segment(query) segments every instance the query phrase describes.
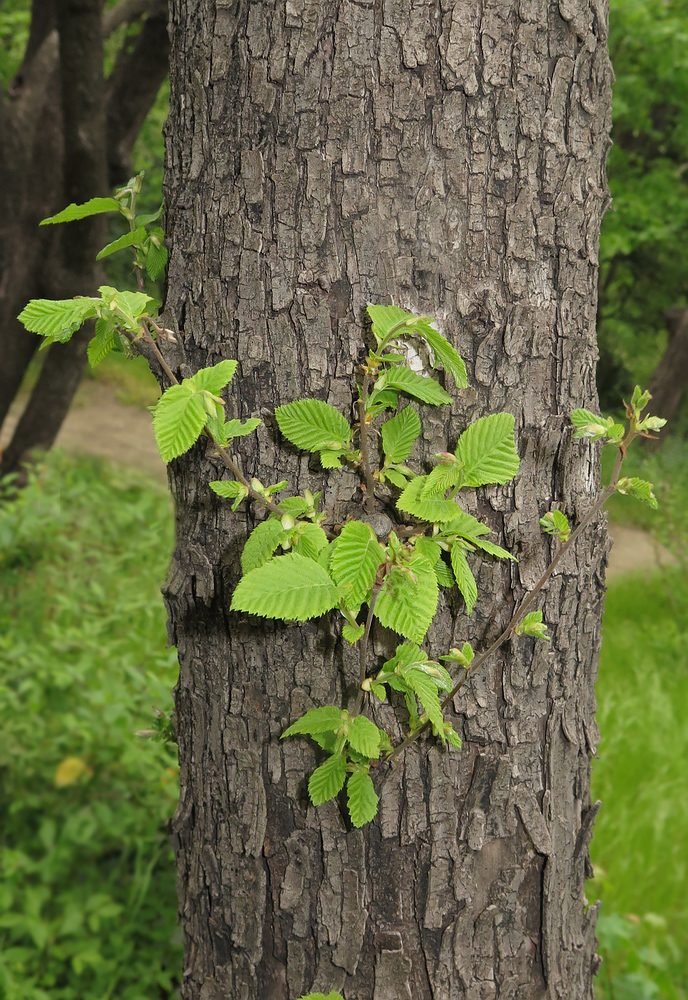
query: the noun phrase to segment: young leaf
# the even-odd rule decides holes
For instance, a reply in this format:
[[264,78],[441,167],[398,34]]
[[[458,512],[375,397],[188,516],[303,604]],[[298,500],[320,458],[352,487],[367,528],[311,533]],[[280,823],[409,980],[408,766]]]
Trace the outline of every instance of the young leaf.
[[402,490],[406,487],[408,480],[404,474],[398,470],[389,468],[385,468],[384,473],[384,478],[390,481],[393,485]]
[[464,550],[456,543],[452,546],[450,554],[453,572],[459,589],[465,601],[467,613],[471,614],[478,594],[476,581],[469,567]]
[[616,492],[633,497],[655,509],[659,506],[653,491],[653,484],[635,477],[629,478],[624,477],[619,479],[616,486]]
[[337,449],[335,450],[324,450],[320,451],[320,461],[322,469],[342,468],[340,457],[343,453],[343,449]]
[[456,582],[455,581],[451,571],[444,561],[441,559],[435,564],[434,568],[439,586],[452,588]]
[[415,546],[415,551],[420,554],[434,567],[440,558],[442,550],[439,544],[432,539],[424,536],[421,536],[416,539]]
[[250,534],[244,546],[241,557],[242,572],[246,574],[266,563],[277,549],[288,538],[288,532],[284,530],[280,520],[276,517],[270,517],[257,525]]
[[470,543],[477,548],[482,550],[489,554],[501,559],[506,559],[517,562],[518,560],[513,555],[503,548],[496,544],[480,538],[470,538]]
[[384,374],[384,387],[401,391],[431,405],[439,405],[450,404],[452,400],[451,396],[434,380],[420,375],[403,365],[399,365],[392,368]]
[[519,466],[519,458],[514,445],[514,416],[509,413],[497,413],[478,419],[468,427],[460,437],[455,452],[457,460],[464,463],[464,484],[473,487],[494,483],[505,484],[517,474]]
[[293,621],[303,621],[320,616],[338,604],[341,596],[329,575],[319,564],[296,553],[289,553],[269,561],[243,576],[232,595],[231,610],[246,612],[263,617]]
[[551,641],[551,637],[546,634],[547,625],[542,622],[542,611],[535,611],[527,614],[524,618],[522,622],[518,624],[514,630],[516,635],[526,635],[542,639],[546,641]]
[[138,332],[140,325],[140,318],[147,313],[150,306],[155,304],[155,300],[142,292],[120,291],[110,286],[100,286],[98,290],[106,307],[116,316],[118,325],[132,332]]
[[116,331],[115,324],[111,319],[97,319],[95,326],[95,337],[88,343],[87,353],[88,361],[91,368],[95,368],[118,344],[119,336]]
[[570,528],[568,520],[561,511],[554,509],[543,516],[539,521],[545,533],[556,535],[560,538],[562,542],[566,542],[570,536]]
[[82,204],[71,203],[68,207],[55,215],[41,221],[40,226],[44,225],[75,221],[94,215],[114,211],[121,212],[121,203],[115,199],[110,197],[100,198],[96,197]]
[[407,681],[420,701],[432,724],[436,727],[444,743],[444,736],[443,719],[437,686],[429,675],[419,668],[412,666],[403,670],[403,676]]
[[458,388],[466,388],[468,384],[465,363],[454,347],[437,331],[426,321],[421,320],[417,325],[417,329],[433,351],[435,358],[452,377]]
[[145,262],[146,270],[151,281],[156,281],[159,276],[164,270],[167,264],[168,256],[168,251],[164,241],[164,234],[162,229],[156,229],[151,232],[145,247]]
[[443,462],[437,465],[427,476],[420,498],[422,500],[433,499],[444,499],[443,494],[448,488],[452,488],[463,482],[463,468],[461,463],[455,462],[448,464]]
[[352,825],[358,828],[373,820],[377,812],[379,801],[372,780],[364,768],[358,768],[350,775],[347,786],[348,807]]
[[223,361],[211,367],[198,370],[191,380],[198,391],[205,390],[215,395],[219,395],[222,390],[231,380],[235,374],[238,363],[236,360],[223,360]]
[[127,233],[104,247],[96,256],[96,260],[102,259],[120,250],[135,244],[141,244],[147,235],[146,229],[141,227],[132,232]]
[[320,552],[328,546],[328,540],[326,535],[321,527],[310,522],[301,522],[298,526],[298,531],[296,540],[292,542],[294,551],[310,559],[317,560]]
[[237,419],[232,419],[224,423],[224,436],[227,443],[238,437],[243,437],[254,431],[263,422],[258,418],[250,418],[243,422]]
[[351,435],[351,429],[342,414],[329,404],[320,400],[310,399],[301,401],[296,401],[276,408],[275,414],[280,431],[296,447],[310,452],[346,447]]
[[98,314],[98,300],[85,297],[63,300],[36,299],[29,301],[18,317],[19,321],[30,331],[45,337],[48,343],[57,342],[67,342],[75,331],[79,329],[87,319]]
[[365,629],[364,623],[356,627],[346,623],[342,628],[342,635],[345,640],[351,644],[353,644],[359,640],[363,636]]
[[153,427],[156,440],[162,459],[167,463],[190,449],[199,437],[206,423],[207,415],[201,395],[195,393],[192,385],[186,379],[184,384],[175,384],[166,389],[153,410]]
[[367,311],[371,319],[374,333],[378,339],[378,343],[384,340],[394,327],[398,327],[397,336],[402,339],[408,336],[420,336],[426,341],[432,350],[435,358],[454,379],[459,388],[464,388],[468,385],[465,364],[455,348],[437,331],[429,324],[433,321],[428,317],[418,317],[395,306],[382,306],[368,304]]
[[158,220],[162,214],[164,207],[164,202],[161,202],[159,208],[153,213],[137,216],[134,223],[136,227],[144,227]]
[[423,520],[434,522],[453,522],[462,511],[453,500],[435,499],[422,500],[421,496],[427,481],[427,476],[416,476],[404,489],[396,504],[398,509],[411,514]]
[[420,418],[414,407],[408,406],[383,424],[381,430],[383,449],[386,456],[390,463],[396,464],[405,462],[408,458],[414,443],[421,430]]
[[348,727],[347,740],[353,750],[370,759],[375,759],[379,757],[380,731],[373,722],[364,716],[360,715],[353,718]]
[[390,389],[382,389],[372,393],[368,398],[368,402],[367,407],[368,411],[373,417],[387,409],[396,409],[398,402],[398,393]]
[[308,784],[309,795],[313,804],[317,806],[334,798],[343,788],[346,777],[346,759],[340,754],[335,754],[329,758],[313,772]]
[[232,499],[238,496],[243,496],[248,494],[246,488],[238,482],[231,480],[226,480],[222,481],[213,481],[209,483],[210,488],[220,497]]
[[313,735],[336,730],[340,728],[343,722],[341,709],[334,706],[326,706],[318,708],[311,709],[285,730],[281,737],[282,739],[298,734]]
[[332,555],[330,566],[333,578],[344,594],[347,607],[358,607],[365,599],[375,580],[377,569],[385,559],[384,550],[378,542],[370,525],[360,521],[351,521],[344,525],[340,534],[336,548]]
[[398,567],[393,567],[378,596],[375,608],[375,615],[383,626],[390,628],[417,643],[421,643],[436,612],[438,599],[438,584],[434,569],[423,556],[414,552],[410,559],[408,569],[404,570]]
[[442,536],[448,536],[459,535],[468,539],[474,544],[476,538],[489,534],[491,529],[472,516],[455,506],[456,516],[451,522],[442,524]]
[[326,996],[321,993],[311,993],[298,999],[300,1000],[345,1000],[339,993],[332,991]]

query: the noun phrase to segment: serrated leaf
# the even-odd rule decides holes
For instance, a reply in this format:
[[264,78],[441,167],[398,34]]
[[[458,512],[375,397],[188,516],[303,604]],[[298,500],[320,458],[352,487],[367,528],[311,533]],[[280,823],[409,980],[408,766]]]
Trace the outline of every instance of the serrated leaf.
[[468,565],[465,553],[458,544],[454,544],[451,549],[450,555],[453,573],[459,590],[463,597],[466,605],[466,610],[469,615],[471,614],[478,594],[476,581]]
[[224,432],[225,440],[229,443],[235,438],[245,436],[253,432],[263,422],[258,418],[250,418],[243,422],[237,419],[232,419],[224,423]]
[[647,481],[634,477],[628,478],[624,477],[619,479],[616,486],[616,491],[621,494],[630,496],[648,505],[654,509],[658,509],[658,503],[653,491],[653,484]]
[[226,359],[213,366],[198,370],[190,380],[198,391],[204,390],[218,396],[222,390],[232,379],[236,371],[238,363],[236,360]]
[[589,425],[594,424],[604,425],[608,422],[604,417],[597,415],[587,409],[579,408],[573,411],[571,415],[572,422],[576,428],[581,429]]
[[363,768],[359,768],[350,775],[347,786],[348,806],[351,821],[354,827],[359,828],[373,820],[377,813],[379,801],[372,780]]
[[420,500],[428,477],[418,475],[406,486],[401,495],[397,500],[397,508],[429,522],[450,522],[456,519],[461,510],[453,500],[435,499]]
[[539,522],[545,532],[549,534],[557,535],[561,538],[562,542],[566,542],[570,535],[570,526],[567,518],[561,511],[554,509],[540,518]]
[[490,534],[490,529],[471,515],[465,512],[455,505],[457,512],[457,516],[450,522],[442,524],[442,529],[441,534],[443,537],[457,535],[470,539],[473,544],[478,537]]
[[342,468],[340,457],[342,453],[340,450],[335,451],[323,450],[319,454],[321,466],[323,469]]
[[168,251],[164,241],[164,232],[160,229],[156,229],[151,233],[146,246],[145,253],[145,262],[146,270],[151,281],[156,281],[167,265],[168,257]]
[[458,749],[462,749],[462,741],[460,737],[453,728],[446,731],[446,737],[449,743],[454,747]]
[[431,566],[435,566],[441,555],[442,550],[438,543],[432,539],[424,536],[416,538],[415,546],[415,550],[427,559]]
[[466,368],[463,360],[453,346],[436,330],[430,325],[433,321],[427,317],[418,317],[395,306],[381,306],[368,304],[367,310],[372,322],[374,332],[380,341],[384,340],[394,327],[399,327],[397,334],[400,338],[408,336],[420,336],[427,342],[434,354],[435,358],[454,379],[459,388],[465,388],[467,384]]
[[100,286],[98,290],[102,297],[103,304],[117,317],[117,324],[132,332],[138,332],[140,325],[140,318],[148,312],[148,307],[155,304],[155,300],[143,292],[120,291],[110,286]]
[[311,735],[334,731],[340,728],[343,722],[341,709],[335,706],[326,706],[313,709],[308,711],[285,730],[281,737],[283,739],[295,735]]
[[439,586],[451,588],[455,585],[455,580],[451,571],[444,561],[440,559],[435,565],[434,568]]
[[63,300],[36,299],[29,301],[18,317],[19,321],[30,331],[45,337],[48,343],[57,342],[66,343],[75,331],[79,329],[87,319],[96,315],[98,311],[98,301],[88,297]]
[[188,451],[198,439],[206,423],[207,414],[200,394],[195,394],[191,385],[185,384],[177,384],[169,387],[160,398],[153,411],[153,425],[155,437],[161,456],[166,463]]
[[479,419],[470,425],[459,438],[455,453],[457,460],[464,463],[464,485],[475,487],[488,484],[505,484],[517,474],[520,462],[514,443],[514,416],[509,413],[497,413]]
[[100,260],[122,249],[133,246],[135,244],[142,244],[147,235],[145,228],[139,228],[134,231],[125,234],[116,240],[106,245],[96,256],[96,260]]
[[383,424],[381,428],[381,433],[384,452],[390,463],[396,464],[405,462],[408,458],[416,439],[421,432],[421,423],[417,412],[414,407],[408,406]]
[[380,752],[380,731],[376,725],[365,716],[357,715],[348,725],[348,732],[347,739],[352,749],[369,759],[378,759]]
[[420,701],[428,717],[440,734],[444,742],[443,716],[437,686],[428,674],[416,667],[412,666],[404,670],[403,675]]
[[318,806],[334,798],[343,788],[346,778],[346,759],[340,754],[335,754],[329,758],[313,772],[308,784],[309,795],[314,806]]
[[456,463],[452,462],[452,464],[441,463],[436,466],[428,475],[421,494],[420,499],[424,500],[433,498],[433,495],[442,494],[449,488],[453,488],[463,481],[463,469],[460,463]]
[[350,439],[351,429],[342,414],[329,404],[321,400],[310,399],[301,401],[296,401],[276,408],[275,414],[280,431],[295,447],[311,452],[329,449],[336,441],[335,447],[344,447]]
[[393,485],[402,490],[406,487],[408,480],[405,475],[397,470],[391,469],[384,469],[384,475],[385,479],[390,481]]
[[316,562],[294,553],[274,558],[243,576],[232,595],[231,610],[246,612],[263,617],[293,621],[303,621],[320,616],[337,605],[342,597],[324,568]]
[[470,541],[472,545],[481,550],[500,559],[507,559],[515,562],[519,561],[513,555],[503,548],[496,544],[481,538],[470,537]]
[[246,488],[238,482],[231,480],[225,480],[223,481],[213,481],[209,483],[210,488],[219,496],[225,498],[232,499],[246,494]]
[[398,402],[398,393],[390,389],[382,389],[371,394],[368,398],[367,408],[370,413],[375,416],[387,409],[396,409]]
[[72,203],[60,212],[55,215],[41,221],[40,226],[74,221],[98,214],[114,211],[121,212],[121,202],[109,197],[101,198],[96,197],[82,204]]
[[464,361],[454,347],[450,344],[448,340],[432,327],[429,322],[420,320],[416,327],[433,351],[435,358],[452,377],[458,388],[466,388],[468,384],[466,368]]
[[442,405],[452,403],[452,398],[435,380],[418,374],[405,366],[401,365],[392,368],[384,374],[384,387],[394,389],[406,393],[421,401],[431,405]]
[[342,635],[344,639],[352,645],[359,640],[363,636],[365,629],[365,625],[363,624],[355,627],[349,624],[345,624],[342,628]]
[[317,560],[320,552],[328,546],[328,538],[322,528],[315,524],[310,522],[301,522],[298,526],[298,532],[296,540],[292,542],[294,550],[305,557],[310,559]]
[[87,349],[87,356],[90,367],[94,368],[118,345],[119,337],[114,324],[111,320],[97,319],[95,326],[95,336],[89,343]]
[[164,207],[164,202],[161,202],[159,208],[153,213],[136,216],[134,225],[137,227],[144,227],[158,220],[162,214]]
[[360,521],[351,521],[344,525],[339,536],[337,545],[332,555],[330,566],[333,578],[344,594],[347,607],[357,607],[364,601],[375,580],[377,570],[385,558],[384,549],[379,543],[370,525]]
[[[393,567],[376,601],[375,614],[381,624],[418,643],[422,642],[436,612],[438,599],[438,585],[434,569],[422,555],[413,552],[409,562],[410,573],[399,568]],[[415,583],[411,573],[416,577]]]
[[246,574],[266,563],[277,549],[288,538],[288,532],[284,530],[280,520],[276,517],[270,517],[257,525],[250,534],[244,546],[241,557],[242,572]]
[[383,671],[390,672],[400,668],[415,664],[427,663],[428,659],[427,654],[421,650],[417,643],[411,642],[406,642],[397,645],[394,656],[383,664]]

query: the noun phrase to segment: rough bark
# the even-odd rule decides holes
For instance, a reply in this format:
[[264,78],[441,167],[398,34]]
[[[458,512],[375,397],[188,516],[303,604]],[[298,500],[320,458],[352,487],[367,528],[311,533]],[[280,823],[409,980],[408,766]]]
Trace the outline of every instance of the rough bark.
[[[0,130],[4,153],[0,163],[0,329],[2,361],[0,368],[0,424],[4,419],[41,340],[18,324],[15,318],[31,297],[61,297],[87,293],[93,289],[93,260],[102,243],[98,224],[38,229],[40,220],[64,207],[67,203],[103,193],[121,177],[109,176],[95,160],[105,162],[103,120],[106,111],[100,30],[93,16],[94,3],[71,4],[72,42],[59,39],[55,0],[35,0],[32,10],[32,27],[25,57],[7,95],[0,93]],[[3,471],[9,471],[31,446],[49,447],[53,442],[83,372],[84,344],[58,346],[64,357],[50,361],[55,370],[44,372],[44,384],[69,371],[69,378],[35,394],[12,442],[3,455]],[[127,157],[144,113],[154,100],[162,80],[158,50],[166,51],[166,35],[156,12],[155,28],[145,34],[150,47],[137,48],[128,61],[129,78],[138,81],[137,98],[112,87],[106,109],[120,120],[124,131],[116,137],[117,153],[110,158],[121,166]],[[112,31],[122,19],[142,17],[141,4],[125,3],[104,18],[106,31]],[[67,73],[60,75],[60,47]],[[63,104],[68,108],[66,125],[62,115]],[[48,410],[48,397],[56,404]],[[146,68],[152,60],[155,72]]]
[[[575,520],[587,507],[598,483],[596,449],[572,439],[567,420],[573,405],[595,405],[595,317],[598,229],[607,198],[604,166],[611,117],[605,6],[578,0],[497,0],[475,5],[456,0],[322,0],[219,3],[172,0],[172,112],[168,128],[167,225],[171,243],[167,321],[184,331],[183,348],[169,358],[181,376],[226,357],[241,359],[229,396],[231,416],[262,415],[266,425],[241,445],[243,469],[266,482],[288,477],[292,491],[323,486],[325,506],[339,523],[360,496],[357,476],[323,472],[280,440],[271,413],[276,405],[312,395],[327,400],[352,418],[352,376],[361,356],[361,311],[366,301],[388,302],[433,315],[467,360],[470,384],[449,411],[427,411],[415,468],[481,414],[504,409],[515,413],[522,470],[515,484],[483,490],[465,502],[520,559],[516,568],[479,561],[481,600],[469,619],[456,595],[444,596],[425,645],[435,655],[469,638],[480,649],[502,629],[517,601],[542,572],[550,553],[537,519],[555,502]],[[169,468],[177,509],[177,545],[165,593],[181,670],[176,696],[182,796],[174,822],[186,954],[183,995],[188,1000],[293,1000],[309,990],[341,989],[348,1000],[591,999],[596,907],[586,908],[584,889],[592,822],[589,761],[597,742],[594,693],[606,547],[604,523],[591,527],[553,578],[542,604],[553,643],[513,642],[462,690],[453,707],[465,748],[449,753],[426,740],[380,776],[381,817],[361,831],[348,829],[337,801],[315,810],[307,805],[306,778],[319,757],[307,740],[278,740],[285,725],[310,706],[341,702],[357,675],[356,654],[342,644],[334,618],[292,627],[227,613],[241,547],[257,514],[234,514],[204,484],[223,472],[203,442]],[[399,736],[404,714],[378,708],[378,716]],[[375,657],[389,650],[390,634],[374,632]]]

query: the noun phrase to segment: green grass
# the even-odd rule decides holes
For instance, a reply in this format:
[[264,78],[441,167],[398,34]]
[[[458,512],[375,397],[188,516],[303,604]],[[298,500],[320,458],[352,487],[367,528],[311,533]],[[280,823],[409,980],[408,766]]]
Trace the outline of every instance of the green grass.
[[165,650],[165,615],[159,591],[173,543],[170,498],[129,473],[88,459],[72,460],[53,453],[17,500],[0,504],[0,813],[0,995],[8,1000],[159,1000],[172,996],[181,966],[172,858],[165,826],[174,809],[178,788],[175,746],[134,736],[135,731],[154,727],[153,705],[169,711],[176,672],[175,652]]

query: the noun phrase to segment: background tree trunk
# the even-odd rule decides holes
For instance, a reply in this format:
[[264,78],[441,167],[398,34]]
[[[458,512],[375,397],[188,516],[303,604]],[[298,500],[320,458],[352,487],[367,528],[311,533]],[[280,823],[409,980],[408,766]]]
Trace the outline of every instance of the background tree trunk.
[[[572,438],[567,418],[575,405],[595,406],[597,241],[607,196],[604,169],[610,122],[610,81],[604,4],[531,0],[465,4],[458,0],[317,0],[226,4],[172,0],[172,112],[168,126],[167,225],[171,243],[167,318],[186,334],[171,362],[182,376],[229,356],[241,360],[230,394],[229,416],[263,415],[265,426],[242,443],[243,470],[267,483],[288,477],[292,492],[320,486],[335,524],[361,499],[357,476],[324,473],[281,441],[271,414],[277,404],[314,395],[352,415],[352,376],[362,358],[361,317],[365,301],[388,302],[433,315],[467,360],[470,384],[451,409],[426,411],[420,461],[450,443],[477,416],[505,408],[515,414],[522,470],[515,484],[481,491],[467,503],[520,559],[517,568],[479,561],[480,602],[470,619],[455,593],[443,597],[425,646],[435,655],[467,639],[483,649],[545,567],[550,551],[537,520],[555,502],[575,519],[587,509],[597,485],[598,450]],[[183,996],[188,1000],[293,1000],[309,990],[341,989],[349,1000],[591,999],[596,911],[583,898],[592,821],[588,774],[597,739],[593,688],[600,634],[606,537],[603,522],[589,529],[550,584],[541,606],[554,636],[551,645],[524,640],[509,644],[455,699],[455,713],[465,748],[450,753],[426,740],[378,775],[381,816],[362,830],[349,830],[336,801],[316,810],[307,805],[306,778],[318,758],[307,740],[278,741],[283,727],[310,706],[340,702],[358,671],[332,617],[293,627],[227,613],[243,544],[256,512],[235,514],[204,485],[222,470],[203,442],[169,468],[177,509],[177,545],[165,594],[181,668],[176,700],[182,795],[175,821],[181,911],[187,944]],[[373,637],[376,657],[389,650],[390,634],[379,628]],[[400,736],[403,719],[382,708],[379,716]]]
[[[665,419],[670,423],[678,411],[688,385],[688,309],[680,307],[666,311],[666,320],[669,337],[667,347],[647,386],[652,396],[653,412]],[[655,450],[661,445],[661,438],[647,439],[642,442],[648,449]]]

